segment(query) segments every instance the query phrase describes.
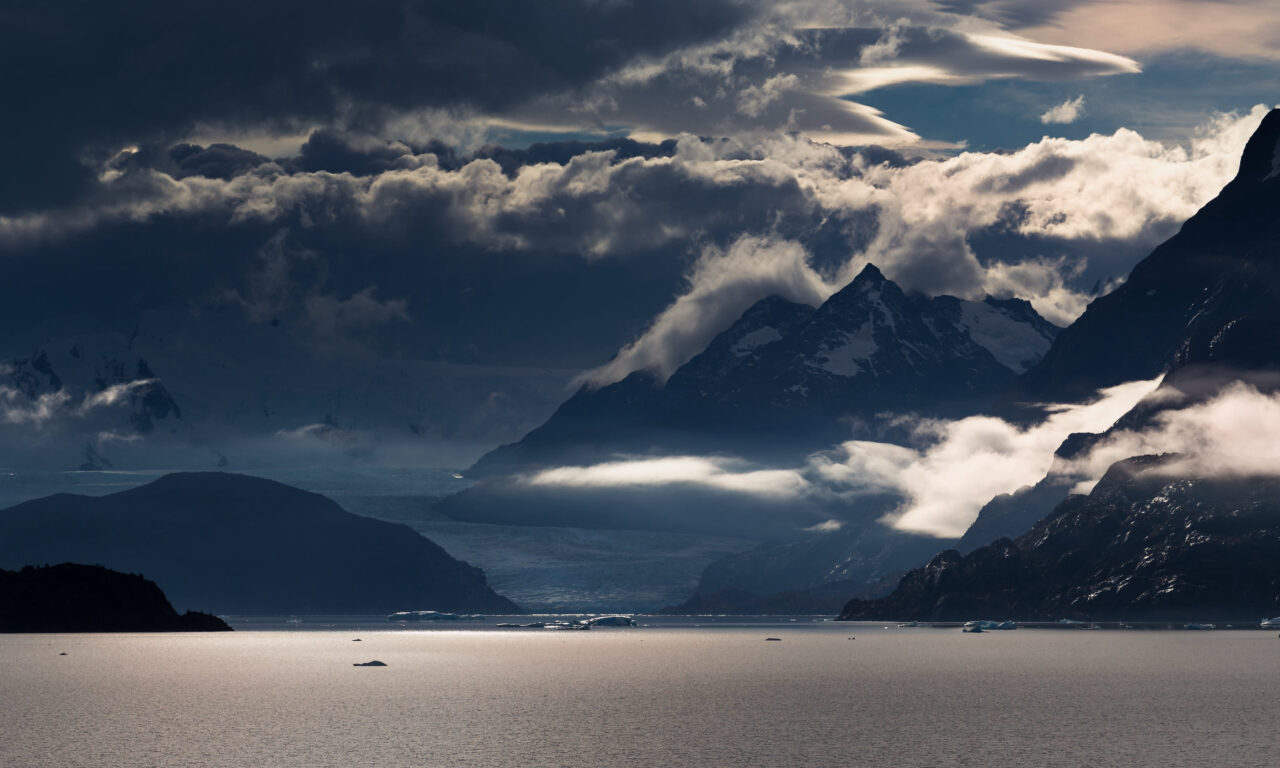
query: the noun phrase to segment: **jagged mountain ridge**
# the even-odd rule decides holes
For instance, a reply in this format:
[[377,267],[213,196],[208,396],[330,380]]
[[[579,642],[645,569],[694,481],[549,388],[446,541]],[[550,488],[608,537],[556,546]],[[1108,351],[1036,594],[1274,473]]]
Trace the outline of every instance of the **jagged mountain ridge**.
[[[1092,303],[1080,318],[1060,334],[1039,364],[1015,381],[1003,399],[1007,410],[1015,401],[1049,402],[1085,399],[1099,387],[1166,374],[1159,390],[1100,434],[1073,434],[1056,452],[1063,459],[1082,454],[1114,432],[1125,429],[1141,431],[1168,409],[1184,407],[1212,396],[1232,381],[1246,381],[1264,391],[1280,390],[1280,236],[1274,212],[1280,209],[1280,109],[1269,113],[1246,145],[1236,177],[1177,233],[1137,265],[1122,287]],[[1021,535],[1065,497],[1074,480],[1049,476],[1035,485],[993,500],[983,509],[959,545],[966,552],[999,538]]]
[[850,283],[816,309],[772,295],[758,302],[662,384],[650,372],[637,372],[616,383],[598,388],[584,386],[544,424],[517,443],[500,447],[475,463],[472,476],[493,475],[533,466],[597,461],[608,453],[737,452],[769,458],[774,450],[786,453],[823,448],[850,435],[850,419],[869,419],[882,410],[954,417],[975,412],[1041,355],[1059,330],[1018,299],[971,302],[952,297],[908,295],[870,264]]
[[1280,478],[1205,478],[1171,475],[1166,471],[1178,456],[1135,457],[1115,464],[1088,496],[1071,496],[1025,534],[1014,540],[1002,538],[965,556],[954,550],[943,551],[922,568],[909,572],[890,596],[874,601],[850,600],[840,618],[854,620],[918,619],[927,620],[959,620],[986,617],[1044,620],[1059,619],[1235,620],[1274,615],[1280,608],[1280,507]]
[[1123,286],[1091,303],[1084,313],[1057,338],[1040,362],[1016,380],[1004,397],[1007,407],[1022,402],[1064,402],[1084,399],[1100,388],[1126,381],[1151,378],[1167,370],[1208,362],[1254,368],[1280,365],[1280,346],[1273,331],[1280,316],[1280,259],[1277,255],[1276,211],[1280,209],[1280,110],[1271,110],[1245,147],[1237,176],[1218,195],[1185,223],[1180,231],[1135,266]]

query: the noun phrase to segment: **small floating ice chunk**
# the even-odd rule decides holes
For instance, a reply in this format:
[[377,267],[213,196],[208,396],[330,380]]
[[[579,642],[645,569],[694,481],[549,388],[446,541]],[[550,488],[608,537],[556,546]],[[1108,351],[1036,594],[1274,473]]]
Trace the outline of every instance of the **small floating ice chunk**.
[[584,623],[590,624],[594,626],[618,626],[631,627],[638,626],[633,617],[626,615],[603,615],[585,619]]

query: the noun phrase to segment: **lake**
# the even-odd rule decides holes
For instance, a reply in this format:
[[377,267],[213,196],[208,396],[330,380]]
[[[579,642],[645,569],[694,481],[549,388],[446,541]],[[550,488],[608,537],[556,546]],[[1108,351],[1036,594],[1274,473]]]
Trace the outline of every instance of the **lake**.
[[[1138,631],[1022,630],[968,635],[955,630],[814,621],[655,620],[656,625],[575,632],[494,629],[490,624],[406,629],[366,623],[300,624],[318,631],[268,629],[207,634],[0,635],[0,766],[309,766],[1080,766],[1263,766],[1274,762],[1280,716],[1280,640],[1273,631]],[[388,667],[352,667],[374,658]]]

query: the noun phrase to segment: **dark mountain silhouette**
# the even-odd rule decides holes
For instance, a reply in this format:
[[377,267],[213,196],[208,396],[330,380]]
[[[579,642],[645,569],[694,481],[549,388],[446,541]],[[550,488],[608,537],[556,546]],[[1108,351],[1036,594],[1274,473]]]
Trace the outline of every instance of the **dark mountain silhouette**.
[[1207,363],[1251,370],[1280,366],[1280,338],[1274,333],[1280,314],[1280,260],[1277,256],[1276,210],[1280,210],[1280,174],[1275,147],[1280,140],[1280,110],[1271,111],[1246,145],[1238,175],[1212,200],[1183,225],[1180,231],[1135,266],[1123,286],[1091,303],[1082,316],[1060,334],[1041,361],[1016,380],[1004,398],[1008,406],[1018,402],[1061,402],[1082,400],[1100,388],[1126,381],[1151,378],[1168,370]]
[[729,588],[710,593],[699,592],[681,604],[662,608],[658,613],[664,615],[696,616],[701,615],[806,615],[838,613],[847,602],[851,594],[869,594],[867,585],[860,582],[847,581],[825,584],[811,589],[793,590],[760,594],[743,589]]
[[1088,496],[1071,496],[1027,533],[1013,540],[1004,538],[964,556],[955,550],[943,551],[922,568],[910,572],[891,595],[877,600],[851,600],[840,615],[843,620],[882,619],[962,620],[975,618],[1131,620],[1237,620],[1276,615],[1280,605],[1280,478],[1192,478],[1178,468],[1178,456],[1135,457],[1115,464]]
[[[1077,321],[1060,333],[1042,360],[1013,383],[999,408],[1008,415],[1027,417],[1018,402],[1036,403],[1084,400],[1099,388],[1130,380],[1166,375],[1156,396],[1141,402],[1104,433],[1072,435],[1056,452],[1060,458],[1076,457],[1118,429],[1141,430],[1167,409],[1184,407],[1212,396],[1233,381],[1245,381],[1264,391],[1280,391],[1280,253],[1280,233],[1274,215],[1280,206],[1280,109],[1269,113],[1246,145],[1237,175],[1217,197],[1186,222],[1179,233],[1161,245],[1135,267],[1123,286],[1092,303]],[[958,547],[965,552],[1000,538],[1022,535],[1064,498],[1073,481],[1049,476],[1037,484],[988,502]]]
[[25,567],[19,571],[0,571],[0,632],[126,632],[149,631],[229,631],[231,627],[215,616],[194,611],[179,615],[155,583],[138,575],[121,573],[98,566],[66,563],[54,566]]
[[899,571],[874,580],[855,580],[833,581],[806,588],[759,592],[735,587],[727,587],[712,591],[701,590],[681,604],[664,607],[658,613],[666,615],[793,615],[838,614],[852,596],[869,599],[888,595],[905,574]]
[[[846,525],[834,531],[809,530],[781,541],[768,541],[752,549],[714,561],[704,569],[695,594],[684,607],[698,606],[697,612],[744,612],[734,606],[750,604],[747,595],[764,604],[779,604],[778,593],[788,593],[809,604],[824,603],[832,614],[851,596],[880,596],[891,591],[904,570],[925,561],[950,541],[902,533],[881,524],[872,516],[855,525]],[[829,596],[842,591],[843,599],[832,602]],[[723,604],[724,611],[710,610],[717,603]]]
[[159,584],[175,605],[228,614],[353,614],[415,609],[473,612],[518,612],[517,606],[489,589],[480,570],[450,557],[444,550],[406,526],[352,515],[325,497],[269,480],[226,473],[182,473],[167,475],[144,486],[98,498],[61,494],[23,503],[0,512],[0,567],[67,561],[100,564],[119,570],[145,573]]
[[[489,453],[467,472],[480,483],[440,502],[435,509],[457,520],[483,523],[664,531],[755,539],[769,544],[708,568],[697,598],[726,590],[762,595],[822,588],[834,582],[871,580],[912,566],[935,552],[939,543],[885,529],[877,521],[897,500],[877,495],[856,500],[742,493],[692,482],[652,485],[538,484],[529,479],[540,470],[567,465],[593,465],[620,459],[690,456],[720,457],[737,471],[804,466],[807,455],[856,436],[901,441],[907,433],[882,417],[888,412],[957,417],[977,412],[1042,354],[1058,331],[1023,301],[987,299],[980,302],[906,294],[871,265],[817,309],[773,296],[760,300],[664,382],[643,370],[607,387],[583,387],[541,426],[520,441]],[[821,526],[832,520],[844,526],[836,534]],[[833,609],[838,601],[823,596],[818,602]],[[719,572],[742,580],[711,578]],[[814,525],[826,532],[808,535]]]
[[541,466],[594,462],[613,453],[730,453],[768,460],[824,448],[851,435],[850,420],[890,411],[942,416],[970,415],[985,405],[1046,350],[1059,329],[1041,318],[1027,302],[1014,299],[972,302],[946,296],[932,298],[905,294],[871,265],[817,309],[773,296],[760,300],[664,383],[643,370],[605,387],[584,386],[540,427],[515,444],[503,446],[482,457],[468,472],[472,477],[487,477]]

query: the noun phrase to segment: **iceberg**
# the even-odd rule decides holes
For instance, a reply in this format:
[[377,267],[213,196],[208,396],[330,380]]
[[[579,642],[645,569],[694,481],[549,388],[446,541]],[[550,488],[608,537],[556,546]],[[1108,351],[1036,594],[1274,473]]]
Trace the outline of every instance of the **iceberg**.
[[1017,629],[1018,625],[1014,622],[1009,620],[999,622],[992,620],[975,620],[964,623],[964,628],[978,630],[1010,630]]
[[387,621],[448,621],[471,620],[483,620],[485,616],[470,614],[459,614],[426,610],[418,611],[403,611],[395,612],[387,616]]
[[580,622],[564,622],[563,621],[546,624],[545,629],[560,630],[589,630],[593,627],[590,623]]
[[622,615],[604,615],[585,619],[583,623],[593,626],[612,626],[633,627],[638,625],[632,616]]

